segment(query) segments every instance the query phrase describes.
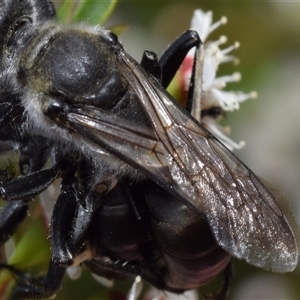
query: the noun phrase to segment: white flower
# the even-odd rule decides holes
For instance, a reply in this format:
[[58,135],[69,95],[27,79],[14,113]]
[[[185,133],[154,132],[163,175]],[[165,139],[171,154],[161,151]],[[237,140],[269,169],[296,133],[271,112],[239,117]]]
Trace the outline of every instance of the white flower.
[[[223,35],[216,41],[207,41],[209,34],[223,24],[227,23],[227,17],[222,17],[217,23],[212,23],[212,11],[204,12],[199,9],[194,12],[190,28],[197,31],[204,45],[204,57],[203,66],[201,102],[201,111],[204,112],[211,108],[219,107],[221,111],[231,111],[239,109],[239,104],[247,99],[257,97],[256,92],[245,93],[238,91],[225,91],[223,90],[229,82],[238,82],[241,78],[241,74],[237,72],[233,73],[232,75],[217,77],[217,73],[220,64],[228,62],[238,63],[238,59],[234,56],[230,55],[231,51],[239,47],[239,43],[235,42],[232,46],[220,50],[221,45],[227,42],[227,38]],[[241,141],[238,145],[226,136],[230,133],[230,128],[224,128],[217,124],[220,118],[216,118],[216,116],[208,113],[202,116],[201,123],[227,146],[230,150],[241,148],[245,143]],[[195,51],[193,48],[189,53],[185,61],[181,72],[184,79],[184,91],[188,90],[192,69],[192,63]]]
[[182,294],[176,294],[166,291],[162,291],[155,288],[151,288],[142,298],[141,300],[188,300],[198,300],[199,298],[198,292],[195,290],[190,290],[186,291]]
[[137,300],[141,293],[143,288],[143,284],[142,280],[140,276],[136,276],[135,280],[127,296],[127,300]]

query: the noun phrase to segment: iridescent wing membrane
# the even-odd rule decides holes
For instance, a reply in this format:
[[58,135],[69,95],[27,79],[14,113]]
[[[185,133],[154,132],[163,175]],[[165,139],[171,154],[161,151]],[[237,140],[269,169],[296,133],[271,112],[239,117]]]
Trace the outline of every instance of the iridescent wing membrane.
[[128,121],[109,117],[104,113],[92,114],[82,109],[69,111],[67,118],[72,128],[146,175],[182,200],[186,205],[197,211],[205,214],[218,244],[235,257],[244,259],[249,263],[262,268],[278,272],[292,271],[296,267],[298,250],[294,234],[288,221],[277,202],[275,193],[271,193],[252,171],[248,168],[220,142],[206,130],[171,98],[158,82],[147,74],[126,52],[120,51],[118,58],[125,75],[152,122],[154,131],[148,134],[143,130],[130,125]]

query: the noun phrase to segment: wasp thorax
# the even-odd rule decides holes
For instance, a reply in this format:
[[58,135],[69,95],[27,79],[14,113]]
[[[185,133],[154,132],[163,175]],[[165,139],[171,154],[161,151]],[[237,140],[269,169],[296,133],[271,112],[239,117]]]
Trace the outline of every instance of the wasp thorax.
[[[98,36],[82,30],[71,29],[71,30],[60,31],[49,37],[48,40],[35,56],[34,60],[31,64],[29,68],[21,63],[20,70],[25,73],[30,86],[35,90],[41,92],[46,92],[54,90],[67,94],[73,99],[90,95],[102,85],[110,74],[110,70],[114,70],[114,58],[103,43],[101,43]],[[32,52],[36,51],[33,46],[31,49]]]

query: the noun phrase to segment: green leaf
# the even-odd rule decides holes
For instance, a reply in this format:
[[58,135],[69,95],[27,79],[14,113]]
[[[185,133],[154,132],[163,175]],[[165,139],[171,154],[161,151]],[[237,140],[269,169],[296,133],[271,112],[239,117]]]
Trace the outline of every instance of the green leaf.
[[65,23],[69,23],[72,21],[74,13],[76,7],[75,6],[76,3],[73,1],[68,1],[66,0],[60,7],[57,12],[57,18],[61,21]]
[[119,25],[112,26],[108,28],[106,28],[116,34],[118,36],[119,36],[125,32],[127,30],[128,26],[129,25],[121,24]]
[[12,289],[15,285],[15,281],[12,273],[9,271],[5,269],[2,269],[0,275],[0,299],[8,299],[10,298],[10,294]]
[[[21,240],[17,244],[13,253],[8,262],[8,264],[13,266],[20,270],[20,271],[29,269],[32,270],[33,268],[37,271],[43,271],[47,270],[50,258],[50,248],[49,241],[47,238],[48,233],[42,217],[40,216],[33,221],[28,227],[23,236]],[[15,284],[15,278],[14,273],[6,269],[2,269],[0,273],[0,299],[8,299],[12,288]]]
[[32,222],[25,232],[22,238],[16,246],[15,250],[10,259],[8,263],[22,269],[31,268],[33,267],[46,268],[48,265],[50,257],[50,246],[49,241],[47,238],[47,230],[43,222],[42,217],[39,217]]
[[110,15],[115,7],[117,2],[117,0],[82,0],[78,6],[73,19],[75,22],[86,21],[91,24],[103,24],[107,19]]
[[177,72],[174,78],[173,78],[171,82],[167,88],[167,90],[177,101],[181,102],[182,100],[182,93],[181,89],[180,80],[178,73]]

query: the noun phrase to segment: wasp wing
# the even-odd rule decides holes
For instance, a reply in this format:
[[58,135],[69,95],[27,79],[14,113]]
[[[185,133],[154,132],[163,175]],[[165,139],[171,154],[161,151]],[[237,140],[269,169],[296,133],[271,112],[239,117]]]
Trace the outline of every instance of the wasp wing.
[[74,129],[90,140],[145,174],[177,196],[188,206],[205,214],[218,244],[235,257],[242,258],[251,264],[269,270],[280,272],[292,271],[296,266],[298,253],[296,241],[289,222],[279,206],[276,193],[271,193],[261,181],[234,155],[175,102],[156,80],[152,78],[126,53],[121,51],[119,55],[119,61],[129,82],[152,121],[154,132],[148,133],[143,129],[132,126],[123,119],[109,117],[104,113],[100,116],[88,111],[88,108],[70,111],[68,115],[68,121]]

